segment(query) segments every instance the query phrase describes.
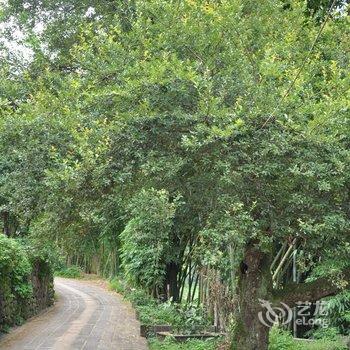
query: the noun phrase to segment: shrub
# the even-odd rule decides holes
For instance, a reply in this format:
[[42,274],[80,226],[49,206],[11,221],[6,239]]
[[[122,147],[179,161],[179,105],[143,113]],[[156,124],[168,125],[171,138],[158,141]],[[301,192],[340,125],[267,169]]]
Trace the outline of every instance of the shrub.
[[199,306],[195,304],[186,304],[184,305],[178,305],[177,310],[179,316],[176,318],[177,324],[175,324],[176,329],[181,333],[197,333],[203,330],[210,325],[209,319],[205,314],[203,307]]
[[269,346],[269,350],[290,350],[294,349],[296,350],[298,349],[294,348],[295,344],[293,338],[290,334],[290,333],[286,331],[276,327],[273,327],[270,332],[269,337],[270,344]]
[[[17,296],[23,299],[30,297],[32,293],[32,288],[29,279],[31,271],[31,265],[24,249],[16,240],[8,238],[0,233],[0,285],[3,291],[7,289],[8,293],[13,293]],[[9,294],[8,297],[12,297]]]
[[339,339],[339,331],[337,328],[333,327],[324,327],[326,328],[321,327],[314,330],[311,333],[310,331],[311,338],[315,339],[332,340],[337,340],[338,337]]
[[130,301],[135,307],[148,306],[155,306],[158,302],[153,298],[145,291],[141,289],[128,288],[126,295],[125,293],[125,295],[126,299]]
[[139,316],[141,324],[150,325],[171,325],[176,327],[180,322],[181,318],[177,310],[174,306],[169,303],[161,303],[157,304],[154,304],[135,307],[139,312]]
[[72,266],[64,268],[63,268],[55,272],[55,276],[63,277],[68,278],[81,278],[83,273],[81,268],[77,266]]
[[113,279],[109,281],[109,288],[112,290],[116,291],[117,293],[124,294],[126,290],[126,288],[125,284],[122,280],[117,277],[114,277]]
[[347,348],[344,344],[339,341],[322,340],[319,340],[310,342],[305,342],[301,343],[299,340],[297,343],[300,343],[292,348],[291,349],[301,350],[346,350]]
[[208,339],[210,340],[189,340],[183,343],[179,343],[174,341],[170,338],[168,338],[164,341],[160,341],[156,339],[150,339],[149,343],[150,347],[150,350],[212,350],[216,349],[219,342],[218,340]]
[[111,280],[109,285],[111,289],[123,294],[125,298],[133,304],[134,308],[138,311],[140,322],[145,325],[171,325],[178,331],[190,333],[202,329],[207,325],[207,321],[205,317],[202,309],[194,305],[184,305],[174,304],[170,302],[161,302],[155,299],[142,289],[136,288],[132,288],[121,278],[116,277]]
[[44,307],[52,304],[53,298],[52,273],[50,264],[36,254],[28,242],[9,238],[0,233],[0,332],[4,332],[11,326],[15,324],[21,324],[23,320],[33,315]]
[[322,339],[308,342],[308,341],[295,340],[289,332],[275,327],[270,330],[270,339],[269,350],[346,350],[346,347],[341,341],[337,340]]
[[[338,332],[344,335],[348,335],[350,331],[350,290],[346,290],[333,297],[328,298],[325,311],[326,315],[324,317],[328,323],[331,329],[336,328]],[[319,331],[322,333],[322,330]]]
[[176,257],[170,243],[172,243],[173,221],[178,200],[170,201],[168,192],[164,190],[159,191],[154,189],[142,190],[132,201],[129,207],[129,211],[130,219],[120,237],[122,245],[121,251],[122,263],[126,277],[129,281],[138,286],[147,288],[150,290],[155,290],[163,286],[166,268],[166,263],[173,261]]

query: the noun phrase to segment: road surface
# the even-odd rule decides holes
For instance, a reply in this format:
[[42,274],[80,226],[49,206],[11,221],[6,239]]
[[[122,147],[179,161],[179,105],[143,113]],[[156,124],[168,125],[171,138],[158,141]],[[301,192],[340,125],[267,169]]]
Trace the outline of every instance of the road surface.
[[7,350],[88,350],[147,350],[146,340],[139,336],[139,324],[136,320],[134,311],[128,303],[124,302],[120,296],[115,293],[110,292],[93,281],[86,281],[56,278],[55,287],[58,298],[54,306],[42,314],[31,319],[22,326],[15,329],[0,340],[0,350]]

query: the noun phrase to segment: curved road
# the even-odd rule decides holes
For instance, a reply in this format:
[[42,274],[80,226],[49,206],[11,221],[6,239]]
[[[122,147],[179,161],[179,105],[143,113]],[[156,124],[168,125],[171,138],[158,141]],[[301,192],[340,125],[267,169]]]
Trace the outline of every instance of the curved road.
[[119,295],[105,290],[95,282],[55,278],[55,287],[58,299],[54,306],[42,314],[30,320],[22,326],[15,329],[9,334],[0,339],[0,350],[7,350],[83,350],[147,350],[146,340],[139,336],[139,324],[136,320],[135,313],[129,304],[125,303]]

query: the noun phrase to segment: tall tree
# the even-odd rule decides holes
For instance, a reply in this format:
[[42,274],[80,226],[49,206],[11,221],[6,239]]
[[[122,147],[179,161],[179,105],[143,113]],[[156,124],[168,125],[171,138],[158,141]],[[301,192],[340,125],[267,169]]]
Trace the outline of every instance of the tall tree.
[[[6,115],[4,122],[10,125],[11,118],[16,119],[14,133],[20,140],[17,154],[6,136],[7,128],[0,129],[4,144],[1,153],[2,160],[9,161],[8,184],[1,188],[14,203],[20,203],[18,192],[5,189],[29,188],[34,180],[35,196],[24,194],[33,203],[43,203],[32,227],[55,239],[67,249],[72,241],[97,252],[105,238],[115,247],[123,244],[124,267],[133,272],[136,257],[149,259],[151,252],[143,250],[149,242],[154,243],[161,229],[159,249],[152,263],[155,271],[140,269],[137,282],[149,285],[171,282],[166,276],[172,268],[177,281],[184,276],[184,255],[198,249],[197,264],[211,264],[223,269],[235,268],[238,305],[232,346],[238,349],[268,349],[268,328],[259,322],[258,313],[263,310],[258,300],[282,301],[292,306],[298,300],[312,301],[334,293],[348,285],[349,221],[349,170],[349,91],[348,20],[344,14],[333,15],[325,26],[306,16],[307,5],[296,1],[288,10],[281,1],[172,1],[135,1],[132,10],[132,27],[117,19],[101,20],[96,16],[93,26],[82,20],[78,36],[62,49],[57,46],[59,61],[69,63],[69,69],[59,69],[40,50],[27,72],[34,81],[31,92],[15,114]],[[273,289],[270,262],[279,246],[294,241],[324,266],[323,274],[304,284]],[[50,19],[60,18],[63,3],[52,8]],[[234,262],[227,266],[228,247],[234,250]],[[15,178],[24,166],[32,176]],[[140,206],[140,213],[130,208],[130,202]],[[53,37],[42,38],[42,43],[55,42]],[[46,190],[39,191],[42,180]]]

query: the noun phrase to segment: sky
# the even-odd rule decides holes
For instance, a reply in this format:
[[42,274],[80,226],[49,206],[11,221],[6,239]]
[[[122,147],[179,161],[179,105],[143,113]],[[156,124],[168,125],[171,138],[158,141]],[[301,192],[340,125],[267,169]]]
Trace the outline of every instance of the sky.
[[[16,23],[14,19],[13,19],[3,23],[0,22],[0,45],[3,44],[9,51],[12,54],[19,58],[23,58],[24,61],[30,60],[33,55],[33,51],[24,43],[26,36],[20,29]],[[43,24],[38,23],[34,29],[35,34],[40,34],[43,30]],[[4,33],[6,30],[10,30],[13,36],[13,40],[9,40],[9,39],[5,37]],[[0,14],[3,7],[7,2],[7,0],[0,0]]]

